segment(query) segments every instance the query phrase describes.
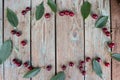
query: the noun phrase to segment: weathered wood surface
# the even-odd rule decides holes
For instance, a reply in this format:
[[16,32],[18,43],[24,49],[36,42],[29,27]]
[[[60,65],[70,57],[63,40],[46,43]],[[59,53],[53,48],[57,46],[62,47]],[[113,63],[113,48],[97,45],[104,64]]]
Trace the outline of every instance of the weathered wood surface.
[[[111,0],[111,12],[112,26],[111,24],[112,28],[112,39],[114,43],[115,41],[116,45],[116,46],[113,50],[114,53],[120,53],[120,36],[119,38],[120,32],[120,4],[119,6],[117,0]],[[116,60],[112,60],[112,80],[120,80],[120,75],[119,77],[120,73],[119,71],[120,69],[120,63],[117,61]]]
[[[2,45],[3,41],[3,22],[2,13],[3,7],[2,0],[0,2],[0,47]],[[3,80],[4,76],[3,75],[3,65],[0,65],[0,80]]]
[[[107,37],[105,35],[100,28],[95,28],[95,23],[97,21],[90,16],[85,20],[85,55],[86,57],[89,56],[92,58],[99,57],[102,59],[101,65],[103,70],[103,79],[106,80],[111,80],[111,69],[110,67],[108,68],[105,67],[103,63],[104,61],[111,62],[110,60],[112,59],[109,57],[108,49],[105,48],[106,42],[107,41],[111,40]],[[104,11],[104,13],[107,13],[105,14],[104,15],[108,15],[109,16],[110,14],[109,7],[110,9],[109,4],[109,0],[88,0],[91,4],[92,2],[92,12],[90,13],[94,13],[99,14],[99,16],[103,15],[103,14],[103,9]],[[101,78],[100,78],[96,75],[97,74],[93,72],[92,69],[91,63],[86,63],[86,66],[87,74],[85,78],[87,79],[85,80],[101,80]],[[106,28],[110,29],[110,23],[109,21],[105,27],[108,27]]]
[[[12,59],[15,58],[21,59],[24,62],[30,60],[30,53],[33,66],[37,67],[38,66],[43,66],[43,67],[50,64],[52,65],[52,70],[48,72],[48,71],[42,68],[41,72],[35,77],[31,80],[51,80],[49,79],[57,72],[61,71],[61,68],[62,64],[68,65],[69,62],[72,61],[75,63],[75,67],[71,67],[67,66],[67,70],[65,71],[66,75],[66,80],[97,80],[101,80],[92,70],[92,66],[90,63],[86,63],[85,69],[87,70],[87,74],[84,78],[80,72],[78,68],[77,69],[79,60],[84,60],[84,57],[90,56],[92,58],[98,56],[102,58],[102,61],[106,61],[111,62],[111,59],[108,54],[109,54],[107,50],[104,45],[107,40],[110,40],[110,38],[107,38],[103,33],[101,29],[99,29],[95,28],[94,23],[95,25],[95,20],[90,17],[92,16],[90,16],[84,21],[82,18],[80,11],[81,6],[84,0],[56,0],[56,3],[58,7],[59,11],[67,9],[67,10],[71,10],[75,12],[75,16],[73,17],[64,16],[62,17],[57,13],[56,18],[55,15],[48,6],[47,4],[47,0],[44,0],[45,11],[46,12],[51,13],[51,18],[47,19],[43,16],[41,20],[37,21],[35,19],[35,14],[36,6],[42,2],[43,0],[17,0],[19,1],[13,0],[4,0],[4,34],[3,33],[2,29],[3,31],[2,6],[2,2],[3,0],[1,0],[0,3],[0,45],[2,45],[2,41],[10,38],[13,40],[13,44],[20,50],[18,52],[14,49],[12,54],[10,58],[4,63],[4,69],[2,64],[0,67],[0,80],[29,80],[31,79],[26,79],[22,78],[25,72],[29,71],[28,70],[22,66],[22,67],[18,68],[12,63]],[[112,40],[116,43],[117,43],[115,48],[112,52],[120,52],[119,47],[119,37],[118,37],[120,33],[119,29],[120,21],[119,23],[120,15],[120,11],[119,6],[116,1],[117,0],[111,0],[111,8],[112,14],[111,18],[112,22]],[[6,16],[6,8],[8,7],[14,11],[17,15],[19,19],[19,21],[18,30],[22,31],[22,36],[18,38],[18,37],[11,35],[10,31],[14,28],[8,23]],[[120,79],[118,70],[119,72],[120,65],[118,62],[113,60],[111,67],[107,68],[106,68],[102,62],[101,63],[103,71],[103,76],[104,80],[118,80]],[[109,0],[88,0],[92,5],[92,12],[101,15],[101,13],[106,13],[109,17],[110,15],[110,4]],[[30,12],[28,12],[25,16],[21,15],[21,11],[27,7],[28,6],[32,6],[31,17],[30,16]],[[22,39],[26,39],[28,42],[26,46],[22,47],[20,43]],[[110,28],[110,19],[106,26],[109,30]],[[3,35],[4,35],[4,39],[3,40]],[[56,40],[56,45],[55,42],[55,38]],[[112,77],[111,74],[111,70],[112,72]],[[55,68],[56,66],[56,70],[55,72]],[[55,32],[56,29],[56,34]]]
[[[78,64],[80,60],[84,60],[84,32],[83,21],[82,17],[80,13],[80,9],[83,2],[82,0],[81,1],[79,0],[57,0],[57,3],[59,11],[66,10],[64,9],[69,10],[70,10],[75,12],[75,16],[73,17],[68,16],[64,16],[62,17],[58,15],[60,14],[57,14],[56,23],[57,23],[56,28],[57,32],[56,30],[57,37],[56,35],[57,39],[57,72],[61,71],[61,66],[64,65],[62,64],[67,65],[67,70],[65,71],[66,75],[66,80],[75,80],[80,79],[78,80],[83,80],[84,78],[80,72],[78,68]],[[68,63],[71,61],[75,63],[75,66],[74,67],[70,67],[69,68]]]
[[35,15],[36,6],[40,4],[43,0],[32,0],[32,29],[31,27],[32,31],[32,62],[34,66],[43,66],[43,67],[48,65],[52,65],[52,69],[51,71],[47,71],[47,70],[42,68],[40,74],[39,74],[34,78],[31,80],[49,80],[51,77],[52,76],[55,74],[55,19],[54,14],[48,6],[47,4],[47,0],[44,0],[45,13],[49,13],[51,14],[51,18],[47,19],[43,16],[42,19],[41,19],[37,21],[36,22]]
[[[23,61],[24,62],[29,60],[30,58],[30,12],[28,12],[24,17],[21,13],[21,11],[25,9],[28,6],[30,6],[30,0],[17,0],[19,1],[13,0],[4,0],[4,6],[5,4],[4,13],[4,24],[5,22],[4,27],[4,40],[6,40],[10,38],[13,40],[14,47],[15,46],[20,50],[18,51],[17,51],[14,49],[12,54],[10,58],[5,62],[4,67],[4,73],[5,79],[3,80],[30,80],[28,79],[22,78],[25,73],[25,72],[29,71],[23,67],[23,66],[19,68],[18,68],[12,63],[12,59],[15,58],[17,58]],[[19,19],[19,24],[17,28],[18,28],[18,30],[22,31],[22,36],[18,37],[14,35],[13,35],[10,33],[13,28],[9,23],[6,17],[6,9],[7,7],[13,10],[17,15]],[[25,47],[21,47],[23,46],[19,43],[23,40],[26,39],[28,41],[26,46]]]

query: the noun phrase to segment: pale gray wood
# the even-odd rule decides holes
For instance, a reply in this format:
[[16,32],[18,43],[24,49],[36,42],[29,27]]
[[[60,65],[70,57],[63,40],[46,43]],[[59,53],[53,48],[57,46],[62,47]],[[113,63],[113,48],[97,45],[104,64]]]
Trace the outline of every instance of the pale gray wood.
[[[3,41],[3,25],[2,12],[2,4],[3,6],[2,1],[4,0],[1,0],[0,3],[0,47],[2,45]],[[0,80],[3,80],[4,78],[3,72],[4,68],[3,70],[3,65],[0,65]]]
[[[4,27],[4,40],[6,40],[10,38],[12,39],[14,47],[16,47],[20,50],[18,52],[13,49],[13,52],[9,59],[5,62],[5,67],[4,65],[5,73],[5,80],[30,80],[28,79],[23,78],[23,76],[28,70],[22,66],[18,68],[19,67],[17,67],[12,63],[12,59],[17,58],[18,58],[24,62],[29,60],[30,56],[30,12],[28,12],[24,17],[21,13],[21,11],[25,9],[28,6],[30,6],[30,1],[32,0],[16,0],[18,1],[14,0],[4,0],[5,7],[4,10],[4,24],[5,22]],[[10,24],[7,19],[6,14],[6,9],[7,7],[11,9],[17,14],[19,21],[18,30],[22,31],[22,36],[21,36],[18,38],[17,36],[13,35],[9,32],[12,32],[10,31],[14,29]],[[29,41],[28,42],[26,46],[25,47],[21,47],[23,46],[19,43],[23,40],[25,39]]]
[[[44,0],[45,13],[50,13],[51,15],[52,16],[48,19],[47,19],[43,16],[40,20],[36,21],[35,16],[36,6],[40,4],[43,0],[32,0],[32,64],[36,66],[43,67],[41,70],[41,71],[37,76],[32,79],[33,80],[50,80],[50,79],[55,73],[55,21],[54,14],[51,10],[47,4],[47,0]],[[44,65],[45,66],[49,65],[50,63],[52,66],[52,70],[50,71],[46,71],[48,70],[44,69]]]
[[[2,20],[0,20],[0,47],[1,47],[3,40],[3,34],[1,33],[3,33],[2,29],[3,30]],[[3,72],[4,68],[3,70],[3,65],[4,64],[0,65],[0,80],[3,80],[4,78]]]
[[0,3],[0,20],[2,20],[2,5],[3,7],[2,1],[4,0],[1,0]]
[[[65,70],[66,78],[65,80],[84,80],[84,76],[82,76],[82,75],[79,69],[78,70],[78,65],[79,61],[84,59],[84,32],[83,21],[80,11],[81,6],[83,2],[83,0],[55,0],[57,1],[58,9],[59,9],[58,11],[66,10],[70,10],[74,12],[75,14],[75,16],[74,17],[66,16],[60,16],[58,13],[57,16],[57,27],[56,25],[57,33],[57,37],[56,35],[57,39],[57,72],[62,71],[61,66],[64,65],[62,64],[67,65],[67,69]],[[75,66],[71,68],[71,67],[68,66],[70,61],[73,61],[75,65]]]
[[[111,62],[111,59],[109,55],[111,53],[107,52],[109,51],[109,48],[106,48],[106,44],[105,43],[111,39],[107,37],[106,37],[104,33],[103,33],[101,29],[97,28],[95,28],[95,24],[96,20],[94,20],[90,15],[85,21],[85,56],[88,56],[92,58],[95,58],[96,56],[101,57],[102,61],[100,64],[101,64],[103,73],[103,79],[104,80],[111,80],[111,67],[108,67],[108,68],[104,66],[103,62],[106,61]],[[110,11],[109,11],[110,9],[109,0],[88,0],[92,5],[92,12],[98,14],[99,16],[103,14],[104,12],[104,15],[108,15],[109,16],[109,20],[106,26],[104,27],[108,27],[106,28],[110,29]],[[86,68],[87,74],[85,78],[87,80],[102,80],[102,79],[101,79],[95,74],[96,73],[92,71],[92,67],[91,63],[86,63]]]

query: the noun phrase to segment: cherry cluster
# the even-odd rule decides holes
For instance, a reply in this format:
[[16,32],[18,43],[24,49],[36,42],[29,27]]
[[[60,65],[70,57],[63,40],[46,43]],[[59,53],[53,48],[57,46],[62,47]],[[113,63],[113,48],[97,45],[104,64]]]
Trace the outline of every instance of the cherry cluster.
[[[22,65],[29,70],[33,70],[35,67],[32,66],[29,61],[27,61],[23,63],[22,62],[22,61],[16,58],[12,60],[13,64],[14,64],[18,67],[22,66]],[[52,69],[52,65],[48,65],[45,67],[47,71],[50,71]],[[42,68],[42,67],[41,66],[41,68]]]

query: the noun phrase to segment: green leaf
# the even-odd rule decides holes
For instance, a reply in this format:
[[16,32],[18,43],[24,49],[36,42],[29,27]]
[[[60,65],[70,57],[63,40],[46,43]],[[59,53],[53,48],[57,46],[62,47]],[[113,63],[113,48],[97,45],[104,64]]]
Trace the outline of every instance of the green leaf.
[[41,68],[33,68],[35,69],[31,70],[24,75],[24,78],[31,78],[35,76],[40,72]]
[[0,64],[1,64],[11,55],[13,46],[12,44],[12,40],[9,39],[8,41],[7,39],[1,47],[0,52]]
[[55,13],[57,12],[57,6],[53,0],[48,0],[47,4],[48,4],[52,11]]
[[118,61],[120,61],[120,54],[116,53],[112,54],[111,53],[112,58],[113,58]]
[[92,65],[93,69],[97,75],[101,78],[102,78],[102,70],[100,65],[99,62],[94,59],[92,62]]
[[83,17],[83,19],[85,19],[89,16],[91,9],[91,4],[87,1],[85,1],[82,6],[81,9],[81,13]]
[[65,73],[63,72],[59,72],[57,75],[53,76],[50,80],[65,80]]
[[17,16],[11,9],[7,8],[7,18],[9,22],[13,27],[17,27],[18,25],[18,20]]
[[43,2],[37,6],[36,9],[36,20],[37,20],[41,19],[43,15],[45,10],[44,11],[44,7]]
[[96,28],[101,28],[105,26],[108,20],[108,16],[101,16],[96,22],[95,24]]

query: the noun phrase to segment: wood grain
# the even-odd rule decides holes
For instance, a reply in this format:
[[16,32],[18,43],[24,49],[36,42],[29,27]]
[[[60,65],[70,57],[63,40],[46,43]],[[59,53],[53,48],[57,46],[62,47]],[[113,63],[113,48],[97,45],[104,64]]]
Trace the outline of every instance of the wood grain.
[[[120,18],[120,5],[118,5],[117,0],[111,0],[111,12],[112,26],[112,39],[114,43],[115,41],[116,45],[116,46],[113,50],[114,53],[120,53],[120,36],[119,38],[120,32],[120,20],[119,22]],[[120,80],[120,75],[119,77],[120,73],[119,71],[120,67],[120,62],[116,61],[117,60],[112,60],[112,80]]]
[[2,20],[2,7],[3,5],[2,0],[0,2],[0,20]]
[[[110,38],[107,38],[103,33],[101,29],[97,28],[95,28],[95,24],[96,20],[94,20],[90,15],[85,21],[85,56],[90,56],[88,57],[94,58],[98,56],[99,57],[101,57],[102,61],[100,64],[101,64],[103,72],[103,79],[104,80],[111,80],[111,69],[110,67],[108,68],[105,67],[103,63],[104,61],[111,62],[110,60],[111,60],[109,56],[108,49],[104,46],[106,46],[105,42],[110,40]],[[99,15],[99,16],[103,14],[103,11],[106,15],[110,16],[109,8],[110,10],[109,4],[109,0],[88,0],[92,5],[92,12],[90,13],[95,13]],[[91,63],[86,63],[86,66],[87,74],[85,78],[87,80],[102,80],[102,79],[101,79],[92,71],[92,67]],[[107,25],[106,26],[109,30],[110,28],[110,22],[108,21]],[[110,20],[110,17],[109,18]]]
[[[69,10],[70,10],[74,12],[75,12],[75,16],[74,17],[66,16],[62,16],[62,17],[57,14],[56,23],[57,23],[56,27],[57,31],[57,37],[56,35],[57,39],[57,72],[61,71],[61,66],[64,65],[62,64],[67,65],[67,70],[65,72],[66,76],[66,80],[83,80],[84,78],[84,76],[82,76],[78,68],[78,65],[79,61],[84,59],[84,36],[83,19],[80,17],[82,17],[80,13],[80,8],[83,1],[81,0],[57,0],[57,3],[59,11],[66,10],[64,9]],[[74,67],[69,67],[68,64],[71,60],[72,61],[76,64],[75,65]]]
[[[0,47],[2,45],[3,41],[3,22],[2,13],[3,3],[2,5],[2,0],[0,2]],[[5,66],[1,65],[0,66],[0,80],[3,80],[4,78],[3,72],[4,74],[3,69],[4,71],[3,67]]]
[[[21,11],[25,9],[28,6],[30,6],[30,0],[17,0],[19,1],[13,0],[5,0],[4,2],[5,6],[4,11],[5,15],[4,13],[5,17],[4,15],[4,40],[6,40],[10,38],[12,39],[14,47],[15,48],[15,47],[19,49],[19,51],[15,51],[17,50],[15,49],[13,49],[13,52],[9,59],[5,62],[5,66],[4,67],[5,71],[4,75],[5,73],[4,77],[5,75],[5,80],[28,80],[30,79],[26,79],[22,78],[23,76],[28,70],[22,66],[18,68],[19,67],[17,67],[12,63],[12,59],[15,58],[17,58],[23,61],[24,62],[29,60],[30,58],[30,12],[28,12],[24,17],[21,13]],[[7,7],[11,9],[17,14],[19,21],[18,30],[22,31],[22,36],[18,37],[14,35],[13,36],[10,32],[13,28],[9,23],[6,17],[6,9]],[[23,46],[19,43],[23,40],[26,39],[28,41],[26,46],[25,47],[21,47]]]
[[52,16],[48,19],[47,19],[43,16],[40,20],[36,21],[35,16],[35,14],[36,6],[40,4],[43,0],[32,0],[32,62],[34,66],[38,66],[41,67],[41,66],[43,67],[48,65],[52,65],[52,70],[50,71],[45,70],[47,69],[42,68],[40,73],[35,77],[31,80],[50,80],[50,79],[55,73],[55,21],[54,14],[48,6],[47,4],[47,0],[44,0],[45,13],[50,13],[51,15]]

